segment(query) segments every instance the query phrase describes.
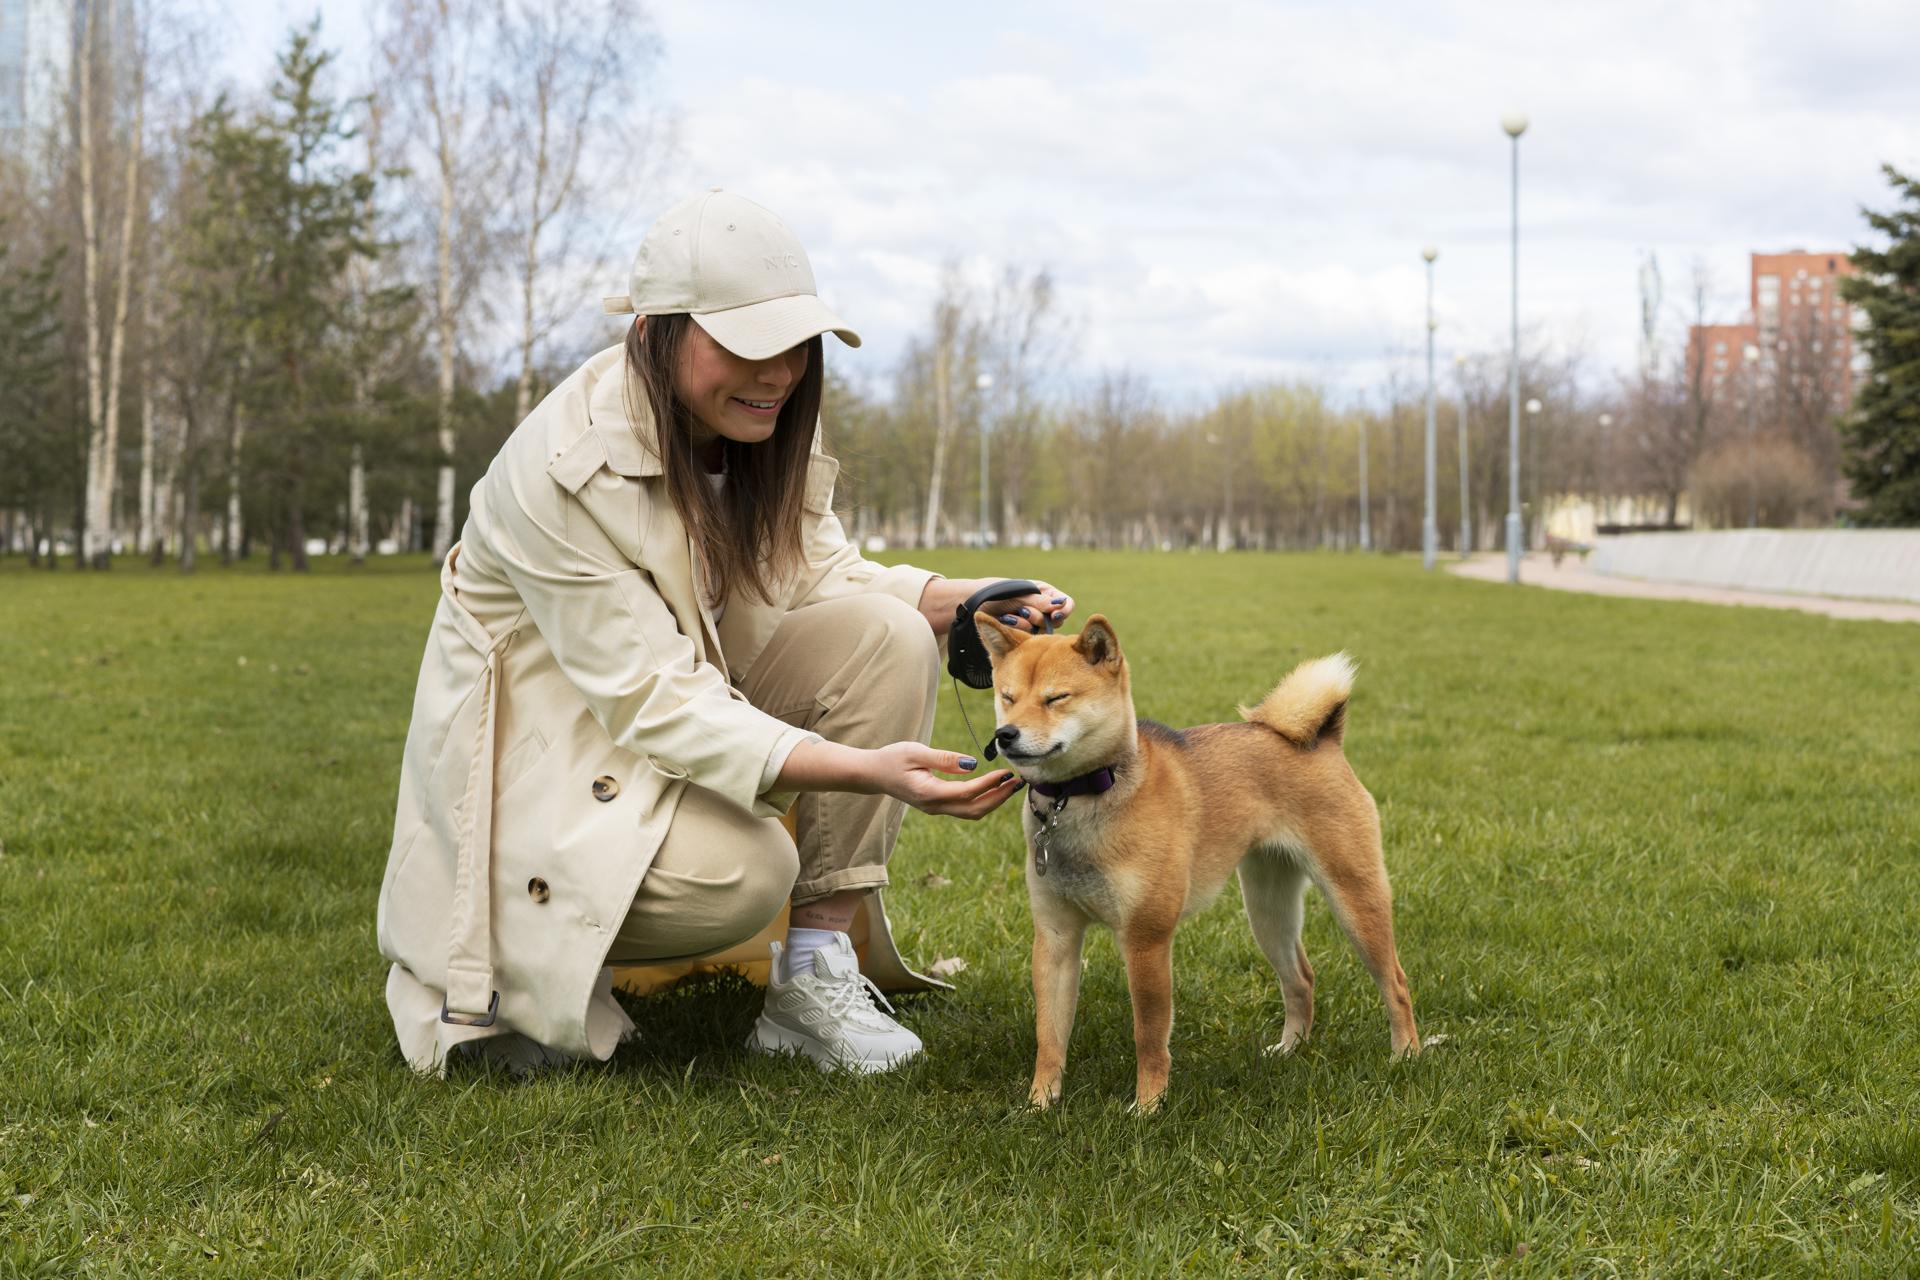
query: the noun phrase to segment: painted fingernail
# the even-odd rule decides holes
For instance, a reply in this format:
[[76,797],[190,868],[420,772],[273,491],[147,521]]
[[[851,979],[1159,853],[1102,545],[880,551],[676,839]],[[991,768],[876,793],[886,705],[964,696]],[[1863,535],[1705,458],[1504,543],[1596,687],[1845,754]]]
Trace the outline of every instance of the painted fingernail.
[[1064,596],[1056,596],[1052,598],[1051,603],[1056,604],[1064,604],[1066,601]]
[[1051,615],[1051,620],[1056,623],[1062,621],[1064,616],[1064,611],[1054,611]]
[[959,765],[962,770],[967,771],[973,771],[977,766],[977,761],[975,757],[969,756],[963,756],[959,758]]
[[1001,615],[1000,620],[1005,624],[1010,626],[1017,625],[1018,619],[1013,615]]
[[1025,607],[1019,607],[1018,610],[1019,615],[1023,618],[1030,617],[1031,615],[1030,610]]
[[1023,788],[1026,784],[1024,780],[1022,780],[1017,782],[1009,789],[1010,793],[1015,792]]

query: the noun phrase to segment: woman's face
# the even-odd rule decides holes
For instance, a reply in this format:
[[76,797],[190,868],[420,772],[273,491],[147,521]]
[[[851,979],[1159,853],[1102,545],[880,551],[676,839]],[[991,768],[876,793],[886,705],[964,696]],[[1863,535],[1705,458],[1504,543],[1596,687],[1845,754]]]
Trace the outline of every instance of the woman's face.
[[807,369],[809,356],[807,343],[761,361],[744,359],[723,348],[698,323],[688,324],[676,361],[675,393],[703,427],[728,439],[744,443],[760,443],[771,436],[786,398],[797,388]]

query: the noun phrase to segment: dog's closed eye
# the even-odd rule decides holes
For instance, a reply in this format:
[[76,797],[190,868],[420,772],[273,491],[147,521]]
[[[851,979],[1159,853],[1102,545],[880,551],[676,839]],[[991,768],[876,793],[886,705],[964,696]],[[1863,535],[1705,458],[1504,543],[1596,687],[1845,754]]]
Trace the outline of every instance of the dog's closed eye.
[[1049,695],[1044,698],[1044,704],[1050,705],[1066,699],[1073,695],[1069,693],[1064,692]]

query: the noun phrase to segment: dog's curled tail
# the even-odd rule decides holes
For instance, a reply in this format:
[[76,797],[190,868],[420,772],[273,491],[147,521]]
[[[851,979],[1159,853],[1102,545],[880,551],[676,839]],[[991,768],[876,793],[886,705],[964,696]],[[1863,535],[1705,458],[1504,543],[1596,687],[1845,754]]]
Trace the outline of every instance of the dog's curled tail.
[[1343,740],[1346,706],[1352,690],[1356,666],[1345,652],[1301,663],[1278,684],[1257,706],[1238,708],[1243,719],[1267,727],[1300,748],[1311,751],[1323,738],[1338,743]]

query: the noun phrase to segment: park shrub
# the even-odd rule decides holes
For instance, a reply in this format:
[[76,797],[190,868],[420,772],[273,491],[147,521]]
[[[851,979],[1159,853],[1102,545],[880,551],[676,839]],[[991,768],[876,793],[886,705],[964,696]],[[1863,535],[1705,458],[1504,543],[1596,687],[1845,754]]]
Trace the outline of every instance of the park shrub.
[[1794,441],[1778,436],[1764,436],[1753,440],[1741,439],[1719,444],[1704,453],[1691,470],[1690,489],[1697,521],[1709,527],[1796,527],[1819,523],[1824,499],[1816,462]]

